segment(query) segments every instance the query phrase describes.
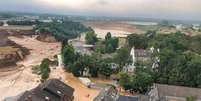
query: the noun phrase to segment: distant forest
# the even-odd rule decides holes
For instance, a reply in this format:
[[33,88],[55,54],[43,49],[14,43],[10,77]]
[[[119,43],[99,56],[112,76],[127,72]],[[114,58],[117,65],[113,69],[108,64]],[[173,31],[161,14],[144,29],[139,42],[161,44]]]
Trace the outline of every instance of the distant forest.
[[82,24],[78,22],[68,21],[70,20],[65,20],[61,21],[55,21],[48,23],[43,23],[41,22],[36,25],[35,30],[39,31],[39,33],[44,34],[49,34],[55,36],[55,38],[59,41],[61,41],[67,39],[78,37],[81,33],[85,32],[92,31],[92,29],[87,27]]

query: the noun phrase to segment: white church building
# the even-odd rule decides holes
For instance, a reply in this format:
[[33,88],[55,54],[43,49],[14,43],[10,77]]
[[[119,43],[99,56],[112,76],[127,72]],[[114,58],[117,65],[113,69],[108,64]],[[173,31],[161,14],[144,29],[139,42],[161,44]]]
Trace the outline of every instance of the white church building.
[[135,70],[136,66],[135,65],[137,61],[144,61],[142,62],[147,61],[151,59],[151,53],[152,53],[150,48],[150,50],[140,49],[136,49],[133,47],[130,52],[131,60],[132,58],[132,63],[124,67],[123,70],[124,72],[133,73]]

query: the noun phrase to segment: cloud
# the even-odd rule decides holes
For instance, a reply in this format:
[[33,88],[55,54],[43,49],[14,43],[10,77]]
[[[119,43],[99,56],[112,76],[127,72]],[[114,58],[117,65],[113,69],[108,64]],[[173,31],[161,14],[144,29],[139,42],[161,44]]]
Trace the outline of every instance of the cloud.
[[103,16],[135,16],[150,17],[161,18],[188,19],[200,19],[201,21],[201,0],[0,0],[0,9],[3,10],[25,11],[44,12],[68,14],[70,14],[92,15]]

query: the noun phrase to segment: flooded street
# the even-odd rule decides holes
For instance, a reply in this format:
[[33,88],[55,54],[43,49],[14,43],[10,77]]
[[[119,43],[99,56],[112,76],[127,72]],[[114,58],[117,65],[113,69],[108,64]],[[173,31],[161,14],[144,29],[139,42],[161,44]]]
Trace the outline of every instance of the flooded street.
[[40,82],[39,83],[40,78],[38,75],[32,74],[32,69],[31,71],[32,66],[38,65],[44,58],[53,58],[53,56],[59,53],[60,53],[60,43],[46,43],[38,41],[33,38],[24,36],[23,38],[11,37],[9,37],[9,39],[26,48],[30,49],[30,54],[26,56],[26,58],[22,61],[18,62],[17,64],[21,65],[22,67],[9,71],[7,71],[1,72],[0,79],[0,100],[4,99],[6,97],[15,96],[25,91],[33,88],[37,86]]

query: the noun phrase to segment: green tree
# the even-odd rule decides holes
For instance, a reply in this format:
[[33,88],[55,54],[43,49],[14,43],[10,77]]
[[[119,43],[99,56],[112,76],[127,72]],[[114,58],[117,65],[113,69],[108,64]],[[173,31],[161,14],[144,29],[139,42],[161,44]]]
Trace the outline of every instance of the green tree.
[[82,63],[82,60],[79,60],[74,63],[70,65],[69,66],[70,71],[71,71],[74,76],[78,77],[83,75],[83,72],[85,67]]
[[153,83],[153,79],[151,75],[145,72],[141,71],[137,73],[137,74],[132,77],[132,84],[131,82],[132,86],[132,91],[139,92],[139,93],[143,93],[143,94],[147,92],[150,87],[151,87]]
[[98,41],[96,44],[95,48],[95,52],[98,53],[104,54],[105,52],[105,45],[102,41]]
[[131,84],[132,86],[131,81],[131,76],[126,73],[120,72],[119,74],[120,78],[119,81],[120,79],[119,84],[126,90],[131,90],[132,88]]
[[133,46],[138,49],[146,49],[148,46],[148,37],[144,35],[132,34],[127,37],[128,43],[130,47],[134,47]]
[[95,44],[98,40],[94,31],[89,31],[91,32],[87,32],[85,38],[87,44]]
[[128,64],[131,63],[130,53],[130,49],[127,47],[122,47],[122,48],[118,50],[116,55],[114,57],[114,61],[120,66],[119,70],[122,70],[123,67]]
[[107,53],[111,53],[115,52],[118,47],[118,42],[119,42],[118,38],[107,38],[109,39],[105,40],[104,44],[105,42],[105,52]]
[[150,70],[148,73],[148,70],[141,67],[139,67],[135,74],[136,75],[130,75],[126,73],[120,73],[120,80],[119,82],[122,87],[126,90],[130,91],[131,92],[145,93],[149,90],[153,83],[153,78],[151,74],[150,75]]
[[113,73],[112,69],[108,63],[103,62],[102,61],[101,66],[99,69],[99,73],[103,75],[107,78],[111,76],[109,75],[112,75],[112,71]]
[[110,40],[112,37],[111,33],[109,32],[108,32],[105,37],[105,40]]
[[51,71],[49,67],[49,59],[44,59],[40,65],[40,73],[38,74],[41,74],[41,81],[46,81],[44,80],[48,79],[50,71]]
[[107,53],[111,53],[115,51],[115,50],[111,44],[107,44],[105,48],[105,52]]
[[63,62],[65,65],[66,66],[75,62],[76,56],[75,50],[74,49],[72,45],[67,44],[67,46],[66,44],[62,50],[61,55],[62,53]]
[[40,34],[46,34],[54,36],[58,41],[62,41],[66,39],[66,40],[71,38],[75,38],[79,36],[80,34],[84,32],[93,31],[89,26],[89,28],[85,26],[79,22],[75,22],[68,20],[62,20],[62,24],[60,21],[53,20],[55,21],[49,23],[37,22],[36,23],[36,27],[33,29],[38,30],[39,30]]

